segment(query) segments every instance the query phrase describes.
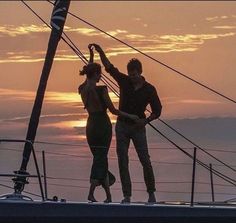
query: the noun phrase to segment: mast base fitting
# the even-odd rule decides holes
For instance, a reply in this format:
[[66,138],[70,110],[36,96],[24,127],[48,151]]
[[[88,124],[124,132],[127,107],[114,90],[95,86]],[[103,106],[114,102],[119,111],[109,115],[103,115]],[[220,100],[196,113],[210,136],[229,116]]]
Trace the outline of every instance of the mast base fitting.
[[20,194],[24,189],[25,184],[29,184],[28,180],[27,179],[28,175],[29,177],[29,173],[23,170],[18,170],[20,171],[14,171],[14,172],[16,175],[16,177],[12,178],[12,179],[14,183],[14,187],[15,193]]

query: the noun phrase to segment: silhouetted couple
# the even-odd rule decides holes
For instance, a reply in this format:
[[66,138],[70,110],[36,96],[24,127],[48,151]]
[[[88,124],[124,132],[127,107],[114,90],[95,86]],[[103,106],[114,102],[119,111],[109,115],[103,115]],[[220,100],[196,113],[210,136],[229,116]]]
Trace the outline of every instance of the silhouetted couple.
[[[111,141],[112,135],[112,126],[106,110],[108,108],[110,112],[118,116],[115,130],[116,134],[117,152],[120,176],[124,198],[121,203],[129,203],[131,200],[131,182],[128,165],[129,161],[128,152],[130,140],[132,140],[136,151],[143,168],[144,178],[148,194],[148,202],[155,203],[156,200],[154,192],[156,191],[154,174],[149,155],[146,134],[146,124],[160,116],[162,107],[158,96],[155,87],[146,81],[142,75],[142,63],[137,59],[132,59],[128,62],[127,67],[128,75],[121,73],[117,68],[112,65],[99,45],[95,44],[89,44],[90,56],[90,60],[88,65],[84,66],[80,74],[87,77],[84,83],[79,86],[79,92],[81,95],[83,103],[89,114],[87,122],[86,131],[87,140],[91,151],[93,155],[93,161],[90,178],[90,188],[88,198],[89,201],[95,202],[94,192],[96,187],[100,185],[104,188],[107,197],[104,202],[111,202],[112,200],[109,186],[115,182],[115,178],[108,170],[108,160],[107,156]],[[115,79],[119,86],[120,90],[119,110],[115,108],[108,94],[108,90],[106,86],[95,86],[101,77],[101,66],[93,61],[93,47],[99,54],[102,62],[107,72]],[[145,110],[148,104],[150,105],[152,112],[150,116],[146,119]]]

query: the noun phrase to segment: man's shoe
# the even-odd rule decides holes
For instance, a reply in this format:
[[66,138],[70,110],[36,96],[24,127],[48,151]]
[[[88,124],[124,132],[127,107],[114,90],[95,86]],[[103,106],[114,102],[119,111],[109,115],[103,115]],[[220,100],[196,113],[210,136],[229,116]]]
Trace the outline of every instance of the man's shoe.
[[104,200],[104,203],[111,203],[112,201],[112,199],[110,198],[108,198]]
[[104,203],[111,203],[112,201],[111,194],[109,194],[106,199],[105,201],[104,199]]
[[121,202],[122,204],[129,203],[131,202],[131,198],[128,196],[124,197],[124,198]]
[[156,198],[154,193],[149,193],[148,203],[156,203]]

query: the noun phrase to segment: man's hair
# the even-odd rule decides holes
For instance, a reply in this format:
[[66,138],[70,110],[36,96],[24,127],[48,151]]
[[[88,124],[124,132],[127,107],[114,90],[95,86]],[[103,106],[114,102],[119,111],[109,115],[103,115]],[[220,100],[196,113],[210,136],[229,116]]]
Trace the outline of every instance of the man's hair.
[[128,72],[130,71],[137,70],[141,75],[142,71],[142,66],[141,62],[137,59],[135,58],[133,58],[128,62],[127,67]]

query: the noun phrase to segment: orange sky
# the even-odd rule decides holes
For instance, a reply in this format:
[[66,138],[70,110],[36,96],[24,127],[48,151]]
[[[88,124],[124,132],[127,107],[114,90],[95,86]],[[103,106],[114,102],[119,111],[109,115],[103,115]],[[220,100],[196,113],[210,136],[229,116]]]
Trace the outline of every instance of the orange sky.
[[[195,79],[215,89],[236,100],[236,78],[235,74],[236,66],[235,44],[236,40],[236,2],[214,1],[205,2],[197,1],[169,1],[165,2],[153,1],[71,1],[70,11],[144,52]],[[0,131],[1,137],[24,138],[27,130],[27,126],[44,61],[50,30],[40,21],[19,1],[0,1],[0,38],[1,42],[0,59]],[[202,117],[236,117],[236,106],[233,104],[179,76],[175,73],[139,54],[68,15],[65,28],[66,32],[84,54],[88,56],[87,44],[95,42],[100,44],[104,49],[112,63],[125,73],[127,61],[133,57],[139,58],[143,62],[144,77],[156,87],[163,105],[162,119],[180,119]],[[84,80],[78,74],[83,65],[66,44],[60,41],[49,80],[37,136],[37,140],[75,142],[85,142],[85,132],[84,128],[87,116],[77,92],[77,87]],[[50,21],[52,6],[45,1],[27,1],[46,21]],[[177,155],[170,154],[161,156],[153,153],[153,160],[177,160]],[[163,180],[168,175],[165,168],[157,173],[163,176]],[[156,141],[148,141],[166,146],[165,142],[155,138]],[[78,148],[68,148],[67,152],[79,153]],[[80,165],[88,171],[90,163],[86,161],[86,166]],[[117,104],[117,98],[110,92],[113,101]],[[115,152],[112,148],[112,156],[115,156]],[[84,176],[88,176],[88,172],[83,172]],[[148,137],[152,137],[150,131]],[[113,123],[116,118],[112,117]],[[54,148],[48,146],[49,150]],[[87,149],[84,153],[88,153]],[[117,171],[117,167],[113,169]]]
[[[235,87],[236,79],[234,74],[235,70],[235,53],[234,48],[236,37],[236,2],[147,2],[133,2],[102,2],[72,1],[70,11],[126,42],[157,59],[229,96],[236,99]],[[126,72],[126,65],[128,60],[133,57],[139,58],[143,63],[145,78],[156,86],[164,107],[163,118],[203,117],[216,116],[235,116],[235,105],[197,86],[184,78],[137,53],[125,46],[113,40],[91,27],[68,15],[65,30],[82,52],[87,55],[87,44],[94,42],[98,43],[103,47],[110,59],[121,71]],[[43,25],[20,1],[1,1],[0,14],[0,33],[1,43],[0,66],[1,71],[0,82],[1,93],[6,89],[16,91],[21,90],[26,91],[36,91],[43,63],[50,30]],[[61,40],[48,84],[47,91],[76,93],[78,84],[84,79],[78,76],[78,71],[83,65],[74,53]],[[47,1],[27,2],[33,8],[48,22],[50,17],[52,7]]]

